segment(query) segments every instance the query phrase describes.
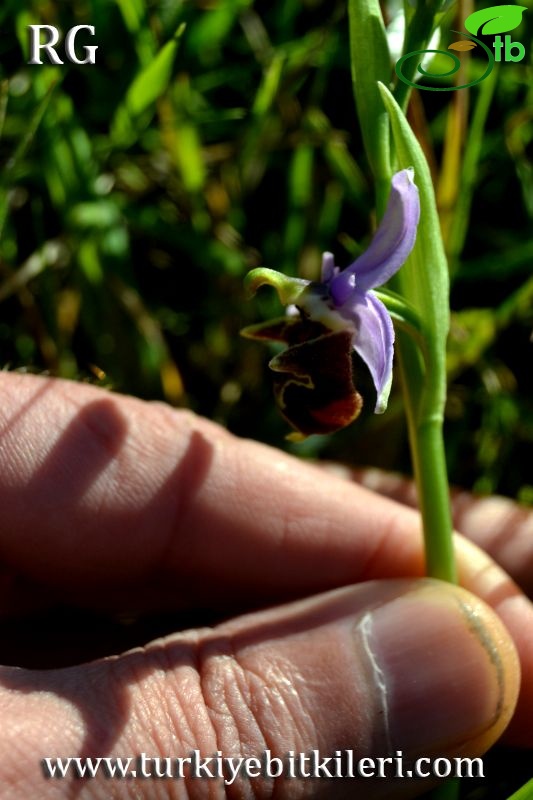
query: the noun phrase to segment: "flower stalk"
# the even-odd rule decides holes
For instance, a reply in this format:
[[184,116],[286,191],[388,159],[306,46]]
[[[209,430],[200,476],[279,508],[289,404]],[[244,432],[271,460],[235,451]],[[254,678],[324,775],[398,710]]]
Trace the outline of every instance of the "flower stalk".
[[446,398],[446,341],[449,323],[449,284],[447,263],[442,241],[432,182],[424,154],[401,110],[385,86],[379,87],[391,120],[392,133],[398,162],[414,164],[421,200],[421,217],[416,244],[405,268],[395,276],[396,288],[401,296],[413,304],[423,321],[426,344],[426,358],[424,359],[414,341],[403,334],[398,336],[396,349],[405,402],[413,466],[423,524],[427,575],[456,583],[457,579],[452,537],[452,525],[443,431],[444,409]]
[[[443,420],[446,395],[446,342],[449,320],[449,300],[448,269],[443,247],[431,178],[425,157],[402,111],[408,96],[400,89],[399,104],[387,88],[391,74],[391,59],[384,60],[384,26],[377,0],[348,0],[350,21],[352,72],[354,79],[354,93],[368,158],[376,183],[376,205],[379,219],[385,206],[384,188],[387,184],[386,165],[388,158],[389,180],[394,168],[414,167],[415,179],[420,192],[421,217],[415,245],[406,265],[393,277],[390,285],[418,316],[420,333],[413,337],[405,328],[399,328],[396,339],[396,353],[405,404],[412,461],[423,525],[427,575],[456,583],[457,575],[452,542],[452,527],[443,433]],[[414,40],[424,47],[430,35],[439,3],[418,4],[405,33],[410,49]],[[386,111],[392,135],[384,133],[382,109]],[[366,42],[366,53],[359,47],[362,37]],[[364,108],[367,113],[363,119],[360,112]],[[372,129],[380,135],[369,136]],[[375,97],[381,98],[381,108]],[[425,341],[420,347],[420,335]]]

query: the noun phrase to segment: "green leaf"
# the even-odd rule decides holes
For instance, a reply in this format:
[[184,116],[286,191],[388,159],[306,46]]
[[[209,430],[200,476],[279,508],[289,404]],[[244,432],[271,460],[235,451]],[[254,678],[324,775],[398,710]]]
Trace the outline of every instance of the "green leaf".
[[530,800],[533,796],[533,779],[525,784],[516,792],[507,800]]
[[469,15],[465,21],[465,28],[474,35],[481,33],[486,35],[503,33],[511,31],[520,25],[523,13],[527,8],[523,6],[511,5],[501,5],[479,10]]
[[172,40],[166,43],[146,68],[142,69],[134,79],[127,92],[124,102],[117,110],[112,126],[114,138],[124,142],[130,137],[135,120],[150,108],[166,90],[171,78],[174,61],[180,38],[185,28],[183,23],[177,30]]
[[185,190],[193,195],[203,190],[205,184],[206,174],[205,166],[200,138],[197,127],[191,122],[181,120],[176,133],[176,141],[175,152],[176,158],[181,174]]
[[157,48],[152,31],[148,23],[146,6],[143,0],[115,0],[121,11],[126,26],[135,43],[135,47],[140,63],[143,67],[148,65],[153,59]]
[[391,60],[381,10],[378,0],[348,0],[349,16],[352,78],[359,122],[361,126],[366,153],[376,180],[390,182],[390,177],[388,137],[389,131],[388,120],[378,90],[378,82],[389,84]]
[[131,33],[135,33],[141,30],[146,21],[146,10],[144,6],[143,0],[116,0],[121,12],[129,32]]
[[255,97],[252,108],[252,113],[257,116],[261,117],[270,111],[280,87],[285,59],[285,54],[276,52],[273,56],[271,61],[266,69],[261,83]]
[[130,114],[138,116],[160,97],[165,90],[170,80],[174,59],[178,45],[178,39],[181,34],[181,29],[173,39],[165,44],[156,57],[135,79],[127,92],[126,103]]
[[14,153],[10,158],[5,166],[2,178],[4,179],[6,173],[14,172],[28,151],[34,139],[48,106],[56,84],[54,82],[50,87],[42,99],[35,108],[28,122],[26,132],[19,143]]
[[[37,105],[32,115],[28,121],[26,132],[20,141],[15,151],[6,163],[0,176],[0,239],[3,233],[4,227],[8,214],[8,195],[4,188],[9,182],[10,178],[26,155],[31,145],[48,106],[55,84],[53,84],[42,99]],[[2,85],[2,95],[0,101],[0,132],[3,127],[8,97],[8,82],[4,81]]]
[[387,88],[380,84],[381,96],[390,116],[399,169],[414,167],[416,184],[419,188],[421,213],[415,246],[408,260],[396,276],[401,295],[416,309],[426,332],[429,365],[426,389],[424,393],[424,407],[434,414],[436,408],[443,409],[446,392],[445,350],[449,324],[449,281],[447,263],[442,241],[433,185],[428,165],[422,149],[399,106]]

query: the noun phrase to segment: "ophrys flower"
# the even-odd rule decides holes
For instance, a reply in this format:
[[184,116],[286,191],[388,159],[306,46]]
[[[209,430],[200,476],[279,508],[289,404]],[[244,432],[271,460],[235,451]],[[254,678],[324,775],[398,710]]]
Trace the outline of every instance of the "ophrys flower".
[[315,433],[329,433],[347,425],[359,415],[363,400],[354,387],[351,353],[355,350],[368,367],[377,393],[375,413],[382,413],[386,408],[392,380],[394,329],[389,312],[373,290],[385,283],[405,262],[414,245],[420,210],[418,191],[413,179],[413,169],[405,169],[393,175],[390,195],[384,216],[367,250],[344,270],[335,266],[333,254],[323,253],[321,280],[316,282],[290,277],[266,268],[254,269],[247,277],[247,287],[252,295],[262,284],[269,284],[277,290],[281,302],[288,307],[286,317],[247,327],[243,332],[247,337],[285,342],[289,347],[270,361],[269,365],[275,374],[275,396],[282,413],[298,433],[293,439]]

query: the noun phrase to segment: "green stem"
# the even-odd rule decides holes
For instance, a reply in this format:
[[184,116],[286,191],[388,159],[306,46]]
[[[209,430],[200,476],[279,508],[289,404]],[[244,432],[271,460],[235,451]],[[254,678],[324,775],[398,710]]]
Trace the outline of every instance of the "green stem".
[[393,287],[418,313],[425,330],[426,351],[423,355],[415,342],[399,329],[397,339],[397,354],[403,385],[413,468],[417,485],[426,547],[427,572],[429,576],[456,582],[457,578],[454,564],[451,517],[443,435],[443,418],[446,395],[446,373],[445,352],[448,321],[448,277],[447,266],[442,246],[432,183],[428,167],[420,147],[401,110],[387,91],[383,89],[382,93],[391,117],[394,141],[399,166],[404,168],[413,165],[417,177],[420,194],[421,214],[416,243],[409,261],[391,280]]
[[[454,583],[458,582],[453,546],[452,525],[443,431],[443,416],[446,387],[443,354],[445,343],[442,336],[430,335],[426,337],[425,348],[421,349],[415,338],[400,328],[397,334],[396,353],[403,389],[412,461],[422,519],[426,560],[426,572],[428,576]],[[419,2],[406,34],[404,52],[425,49],[433,28],[438,3]],[[459,782],[452,779],[432,792],[432,800],[458,800]],[[383,215],[385,194],[383,173],[376,174],[376,202],[378,217]],[[410,89],[405,83],[399,82],[395,91],[396,100],[404,109],[407,105]],[[414,300],[418,292],[412,297],[407,292],[402,295],[408,301]],[[398,275],[394,285],[401,286],[402,278]],[[422,268],[429,269],[429,264],[423,263]],[[422,167],[425,162],[422,155]]]
[[426,559],[426,571],[428,576],[454,583],[458,581],[450,532],[452,527],[443,432],[443,416],[441,411],[424,402],[428,379],[419,349],[411,337],[398,331],[396,349],[406,409],[410,447],[423,525]]

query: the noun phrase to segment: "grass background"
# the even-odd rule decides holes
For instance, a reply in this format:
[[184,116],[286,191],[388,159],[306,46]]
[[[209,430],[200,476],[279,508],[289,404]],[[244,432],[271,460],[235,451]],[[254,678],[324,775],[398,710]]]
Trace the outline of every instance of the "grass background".
[[[244,299],[241,282],[248,269],[263,265],[307,278],[317,278],[322,250],[334,251],[338,265],[346,266],[368,241],[373,225],[373,189],[352,101],[346,7],[342,0],[75,0],[4,0],[0,9],[0,365],[99,383],[115,390],[194,409],[234,431],[309,456],[406,471],[410,469],[401,397],[395,386],[387,415],[374,417],[371,383],[362,364],[357,365],[358,383],[367,403],[361,418],[343,433],[290,446],[284,439],[288,429],[272,402],[267,348],[239,337],[241,327],[280,313],[274,294],[265,290],[251,303]],[[450,263],[453,314],[449,345],[449,397],[446,412],[446,443],[451,482],[484,493],[498,492],[532,504],[533,381],[532,166],[533,114],[530,19],[512,34],[526,46],[526,58],[518,63],[503,63],[473,91],[414,93],[409,115],[432,167]],[[27,25],[51,23],[65,32],[74,25],[95,25],[96,37],[80,34],[77,46],[97,44],[96,65],[29,66]],[[471,799],[506,796],[495,781],[492,788],[468,789]],[[443,20],[444,32],[457,25],[453,8]],[[471,76],[485,69],[475,54],[470,61]],[[94,633],[106,639],[106,623],[98,619]],[[27,638],[17,622],[22,652]],[[162,632],[175,621],[158,620]],[[107,631],[117,646],[117,630]],[[514,772],[520,784],[520,758]]]
[[[253,303],[244,300],[241,281],[248,269],[261,265],[316,279],[323,249],[333,250],[340,265],[346,265],[367,241],[372,229],[372,186],[364,157],[351,94],[345,2],[222,0],[148,3],[143,0],[81,0],[74,2],[4,2],[0,11],[3,129],[0,144],[0,364],[106,384],[119,391],[190,407],[242,434],[283,446],[287,427],[273,407],[265,348],[239,338],[240,327],[280,311],[266,289]],[[533,478],[524,471],[533,438],[531,219],[533,213],[531,48],[522,63],[505,63],[471,93],[420,92],[411,105],[411,120],[425,146],[434,173],[451,267],[453,320],[449,348],[450,386],[446,430],[450,476],[455,484],[533,501]],[[401,398],[396,390],[388,414],[379,418],[368,412],[343,435],[312,439],[296,452],[409,470]],[[94,24],[96,37],[81,32],[76,45],[97,44],[96,66],[27,66],[28,24],[56,24],[64,32],[74,25]],[[372,391],[363,365],[358,366],[359,379],[371,410]],[[525,23],[514,38],[529,41]],[[442,25],[448,31],[453,14]]]

